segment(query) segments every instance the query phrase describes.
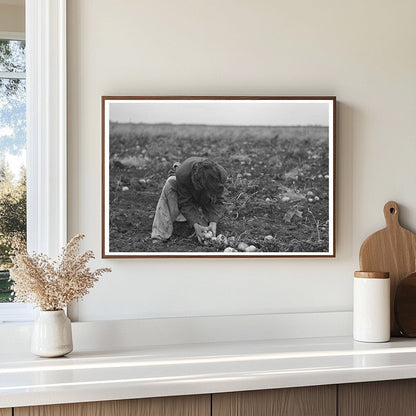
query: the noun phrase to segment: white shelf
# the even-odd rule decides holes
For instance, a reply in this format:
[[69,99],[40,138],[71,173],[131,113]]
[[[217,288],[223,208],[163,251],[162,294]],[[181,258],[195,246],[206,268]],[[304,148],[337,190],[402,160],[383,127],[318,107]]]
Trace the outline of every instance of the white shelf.
[[11,352],[0,354],[0,407],[13,407],[34,405],[180,395],[277,388],[410,378],[416,377],[416,340],[397,338],[388,343],[368,344],[355,342],[349,337],[331,337],[281,340],[219,342],[192,344],[154,346],[144,345],[134,348],[111,350],[79,351],[60,359],[42,359],[34,357],[27,352]]

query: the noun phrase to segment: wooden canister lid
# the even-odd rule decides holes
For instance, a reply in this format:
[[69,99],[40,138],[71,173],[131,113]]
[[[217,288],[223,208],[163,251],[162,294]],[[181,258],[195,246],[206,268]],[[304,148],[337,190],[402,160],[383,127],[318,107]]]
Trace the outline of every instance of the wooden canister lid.
[[355,271],[354,273],[354,277],[361,278],[382,278],[384,279],[389,278],[389,272],[371,271],[372,272],[364,271]]

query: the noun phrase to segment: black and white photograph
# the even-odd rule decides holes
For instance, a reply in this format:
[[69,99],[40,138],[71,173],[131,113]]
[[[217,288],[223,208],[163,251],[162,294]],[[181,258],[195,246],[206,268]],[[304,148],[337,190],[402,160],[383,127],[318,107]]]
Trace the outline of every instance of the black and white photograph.
[[102,241],[103,257],[283,257],[335,257],[334,227],[335,139],[335,97],[102,97]]

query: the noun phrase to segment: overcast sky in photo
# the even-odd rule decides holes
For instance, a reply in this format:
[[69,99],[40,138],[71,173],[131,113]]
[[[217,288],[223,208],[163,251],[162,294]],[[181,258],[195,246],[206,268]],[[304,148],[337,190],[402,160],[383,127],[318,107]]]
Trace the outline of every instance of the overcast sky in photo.
[[140,100],[136,101],[130,100],[123,101],[119,100],[109,101],[109,117],[112,122],[189,124],[224,125],[249,125],[272,126],[311,125],[329,126],[330,118],[330,112],[332,112],[332,101],[320,101],[316,100],[306,101],[293,101],[229,100],[222,101],[212,100],[194,100],[190,101],[174,100],[161,101],[157,100]]

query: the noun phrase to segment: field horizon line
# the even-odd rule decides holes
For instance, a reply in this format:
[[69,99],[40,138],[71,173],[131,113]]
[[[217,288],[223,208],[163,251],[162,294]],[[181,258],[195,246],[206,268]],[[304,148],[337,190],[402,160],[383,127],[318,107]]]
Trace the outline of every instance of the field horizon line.
[[246,128],[329,128],[329,126],[323,125],[308,124],[306,125],[244,125],[222,124],[212,124],[190,123],[176,123],[164,122],[156,123],[134,122],[127,122],[113,121],[109,120],[110,124],[128,125],[151,126],[173,126],[182,127],[186,126],[201,127],[215,127]]

